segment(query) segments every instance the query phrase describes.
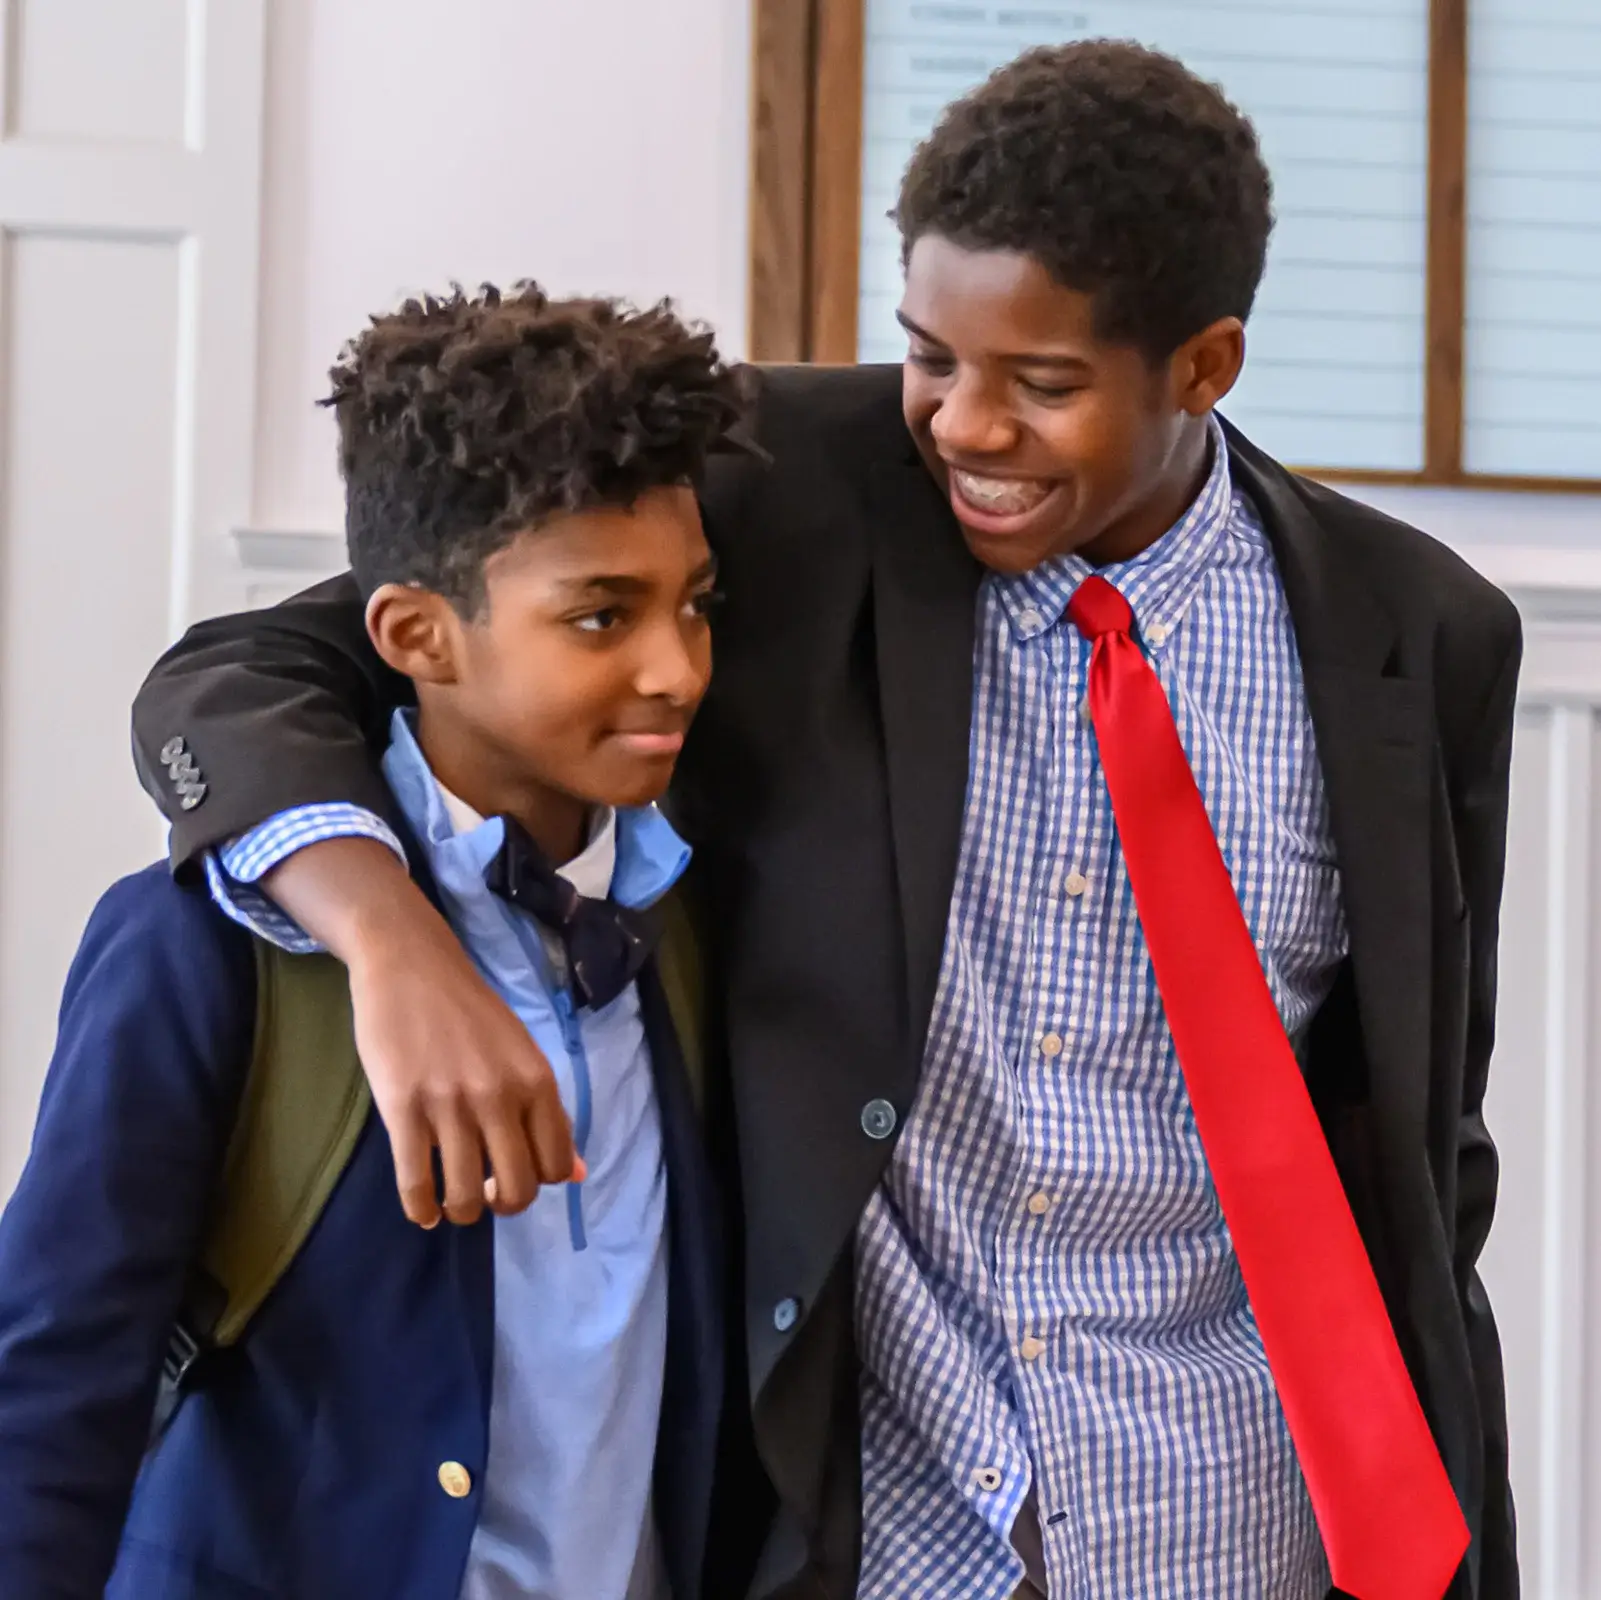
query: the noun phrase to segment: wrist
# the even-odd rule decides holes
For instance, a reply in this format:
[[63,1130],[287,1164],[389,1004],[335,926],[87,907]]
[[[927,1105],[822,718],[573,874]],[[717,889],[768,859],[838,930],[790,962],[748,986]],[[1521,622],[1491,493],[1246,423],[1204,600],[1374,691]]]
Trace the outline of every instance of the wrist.
[[331,937],[323,938],[328,949],[358,976],[410,967],[414,970],[447,958],[464,956],[460,944],[436,909],[408,878],[401,878],[397,888],[352,902],[336,918]]
[[387,846],[365,837],[325,840],[297,851],[262,879],[262,888],[288,915],[347,966],[369,968],[423,949],[435,952],[451,941],[442,919],[410,877],[406,867]]

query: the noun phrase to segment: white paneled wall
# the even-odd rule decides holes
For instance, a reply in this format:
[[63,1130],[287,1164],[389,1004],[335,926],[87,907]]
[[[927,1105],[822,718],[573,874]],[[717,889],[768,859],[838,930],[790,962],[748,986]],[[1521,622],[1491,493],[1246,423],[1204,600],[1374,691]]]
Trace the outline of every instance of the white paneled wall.
[[53,1037],[57,997],[86,916],[109,882],[161,854],[163,830],[138,788],[128,756],[127,705],[153,658],[190,619],[239,604],[245,596],[228,532],[251,508],[264,0],[0,0],[0,1066],[0,1194],[8,1193],[22,1162]]
[[1519,594],[1528,632],[1528,650],[1517,733],[1502,940],[1498,1042],[1486,1112],[1503,1160],[1503,1199],[1484,1270],[1501,1323],[1513,1430],[1513,1471],[1519,1505],[1525,1593],[1535,1600],[1594,1600],[1601,1592],[1601,1204],[1593,1154],[1601,1145],[1601,1037],[1594,979],[1601,938],[1596,892],[1601,836],[1601,594],[1536,588]]

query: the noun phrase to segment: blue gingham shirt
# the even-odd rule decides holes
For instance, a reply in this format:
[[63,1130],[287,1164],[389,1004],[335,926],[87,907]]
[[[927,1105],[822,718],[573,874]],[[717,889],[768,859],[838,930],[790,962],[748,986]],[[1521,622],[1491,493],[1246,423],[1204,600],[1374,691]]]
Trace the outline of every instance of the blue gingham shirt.
[[[1324,1600],[1330,1583],[1319,1535],[1207,1167],[1136,914],[1084,700],[1090,649],[1063,612],[1089,565],[1064,557],[1018,577],[988,576],[979,595],[968,795],[959,863],[918,1099],[858,1233],[857,1276],[865,1512],[862,1600],[1007,1600],[1024,1573],[1010,1538],[1030,1488],[1035,1491],[1051,1600]],[[1326,994],[1346,945],[1332,841],[1292,627],[1268,542],[1250,503],[1232,487],[1221,432],[1214,427],[1211,477],[1183,520],[1137,559],[1100,570],[1127,597],[1169,700],[1287,1029],[1298,1029]]]

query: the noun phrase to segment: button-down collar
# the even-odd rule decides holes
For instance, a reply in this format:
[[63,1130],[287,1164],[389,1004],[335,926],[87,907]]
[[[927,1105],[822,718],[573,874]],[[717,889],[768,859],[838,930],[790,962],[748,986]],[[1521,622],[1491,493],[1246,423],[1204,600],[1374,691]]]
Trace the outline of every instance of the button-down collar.
[[1119,589],[1133,609],[1146,649],[1157,653],[1171,638],[1208,567],[1218,558],[1224,543],[1233,496],[1226,441],[1214,417],[1210,425],[1211,466],[1204,486],[1180,519],[1156,541],[1132,559],[1097,568],[1079,554],[1056,557],[1021,575],[989,577],[1013,634],[1020,642],[1037,638],[1061,624],[1069,599],[1085,578],[1096,572]]

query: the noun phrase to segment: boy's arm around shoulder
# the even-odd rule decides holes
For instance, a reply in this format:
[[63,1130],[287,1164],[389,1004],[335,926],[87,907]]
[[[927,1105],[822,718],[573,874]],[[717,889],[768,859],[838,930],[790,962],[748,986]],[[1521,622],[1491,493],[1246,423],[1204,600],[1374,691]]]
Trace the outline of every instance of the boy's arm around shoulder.
[[12,1600],[89,1600],[102,1594],[115,1560],[130,1494],[147,1443],[160,1367],[225,1151],[252,1050],[255,969],[249,937],[154,867],[114,886],[92,916],[66,983],[58,1033],[27,1166],[0,1223],[0,1593]]

